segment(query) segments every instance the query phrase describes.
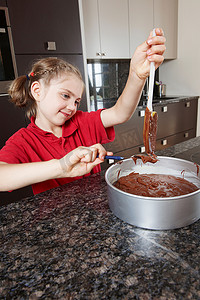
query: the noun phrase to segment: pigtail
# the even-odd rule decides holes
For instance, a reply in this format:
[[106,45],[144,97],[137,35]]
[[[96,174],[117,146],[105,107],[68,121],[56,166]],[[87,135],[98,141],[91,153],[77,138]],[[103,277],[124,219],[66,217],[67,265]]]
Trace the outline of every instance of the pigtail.
[[26,75],[24,75],[17,78],[12,82],[8,91],[9,94],[11,98],[10,97],[10,101],[16,105],[18,107],[24,107],[26,106],[29,99],[28,94],[28,81]]
[[26,108],[26,113],[29,119],[32,116],[36,116],[36,106],[35,101],[32,96],[30,90],[31,83],[30,78],[28,75],[23,75],[21,76],[20,76],[13,81],[10,86],[8,92],[10,96],[10,102],[14,103],[17,107],[22,108]]

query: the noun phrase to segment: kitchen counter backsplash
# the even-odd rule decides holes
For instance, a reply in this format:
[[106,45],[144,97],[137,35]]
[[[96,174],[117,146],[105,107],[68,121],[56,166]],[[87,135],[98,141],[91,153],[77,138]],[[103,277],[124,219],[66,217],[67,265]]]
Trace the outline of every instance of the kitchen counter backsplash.
[[[87,60],[88,74],[89,87],[90,101],[90,109],[93,111],[102,108],[112,107],[114,105],[121,94],[125,86],[128,77],[129,71],[130,61],[129,59],[115,60],[108,60],[105,59],[101,60]],[[147,96],[147,83],[146,83],[141,97],[141,101],[145,100]],[[159,81],[159,68],[155,73],[155,81]]]

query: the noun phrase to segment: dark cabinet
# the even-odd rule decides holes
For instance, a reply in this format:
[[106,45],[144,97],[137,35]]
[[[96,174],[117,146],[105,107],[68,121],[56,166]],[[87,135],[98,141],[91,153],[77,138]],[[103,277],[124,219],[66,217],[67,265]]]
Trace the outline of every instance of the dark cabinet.
[[0,0],[0,6],[5,7],[7,6],[6,1],[7,0]]
[[[79,68],[84,79],[84,70],[81,35],[79,13],[78,0],[61,0],[57,1],[53,0],[16,0],[7,0],[15,52],[18,75],[27,74],[35,60],[45,57],[60,57]],[[86,95],[84,94],[81,102],[80,109],[87,112],[87,106]]]
[[182,101],[159,106],[155,106],[154,109],[158,114],[158,121],[157,140],[166,136],[170,136],[176,134],[180,132],[186,132],[191,129],[196,127],[197,117],[196,119],[197,113],[197,100],[184,100],[186,101]]
[[[154,106],[154,110],[158,112],[158,125],[156,147],[156,151],[158,151],[176,144],[187,140],[192,138],[196,136],[197,117],[198,99],[197,97],[192,97],[184,99],[174,102],[170,102],[162,105],[158,105]],[[116,137],[114,142],[105,145],[106,149],[113,152],[114,154],[126,157],[129,157],[135,154],[144,153],[145,149],[143,142],[143,126],[144,122],[145,108],[137,108],[137,109],[130,120],[124,124],[115,127]],[[106,169],[109,165],[109,161],[107,161],[102,164],[102,169]]]
[[[0,149],[4,146],[9,137],[22,127],[26,127],[27,125],[27,121],[25,117],[25,112],[21,109],[16,108],[13,104],[9,102],[8,96],[0,96],[0,109],[1,113],[0,124]],[[34,193],[32,193],[32,188],[30,187],[27,187],[11,192],[0,192],[0,206],[8,203],[17,201],[25,197],[30,196]]]
[[9,100],[8,96],[0,96],[0,109],[1,113],[0,124],[0,149],[3,147],[8,138],[18,130],[23,127],[27,127],[27,122],[25,117],[25,113],[23,109],[20,109],[14,106]]
[[11,0],[7,0],[13,37],[15,52],[17,54],[48,54],[57,53],[61,54],[65,53],[72,54],[82,54],[82,49],[81,36],[79,15],[78,0],[61,0],[57,1],[53,0]]

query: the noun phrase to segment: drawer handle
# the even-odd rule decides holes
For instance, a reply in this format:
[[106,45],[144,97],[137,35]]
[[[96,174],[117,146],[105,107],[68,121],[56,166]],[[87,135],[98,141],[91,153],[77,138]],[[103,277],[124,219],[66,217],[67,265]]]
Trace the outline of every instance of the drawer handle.
[[116,162],[115,161],[114,159],[108,159],[108,164],[112,164]]
[[101,52],[97,52],[96,55],[97,56],[101,56],[102,55]]
[[162,112],[167,112],[168,109],[167,106],[163,106],[165,107],[162,107]]
[[187,131],[185,134],[184,132],[184,137],[187,138],[189,137],[189,133]]
[[145,146],[143,146],[139,147],[139,149],[140,153],[144,153],[145,151]]
[[56,51],[56,42],[51,41],[53,42],[47,42],[47,50],[50,51]]
[[186,102],[185,105],[185,107],[189,108],[190,106],[190,102]]
[[167,143],[167,139],[165,139],[161,141],[161,144],[165,146],[166,144],[167,146],[168,141]]
[[145,115],[145,110],[142,110],[138,112],[139,116],[140,117],[144,117]]

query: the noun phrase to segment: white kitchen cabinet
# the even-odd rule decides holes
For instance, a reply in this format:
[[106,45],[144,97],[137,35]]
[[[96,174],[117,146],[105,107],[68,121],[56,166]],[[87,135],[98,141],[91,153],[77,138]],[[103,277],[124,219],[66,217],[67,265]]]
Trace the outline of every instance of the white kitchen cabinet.
[[86,50],[86,54],[87,58],[93,59],[98,58],[106,58],[104,59],[113,58],[129,58],[129,31],[128,4],[128,0],[122,0],[82,0],[83,15],[84,29]]
[[165,34],[166,40],[166,44],[165,59],[175,59],[177,56],[177,42],[178,20],[178,0],[139,0],[129,0],[129,11],[130,33],[130,57],[133,54],[137,46],[147,39],[149,32],[155,27],[159,27],[163,29]]
[[166,45],[165,58],[169,59],[173,59],[177,58],[177,46],[178,24],[178,0],[154,0],[154,27],[161,27],[164,31],[166,39]]
[[85,42],[86,54],[87,58],[96,58],[98,57],[97,53],[98,53],[100,54],[101,50],[100,41],[99,22],[98,13],[98,5],[97,0],[82,0],[82,5],[83,23],[84,29],[83,27],[84,32]]
[[82,0],[83,18],[86,52],[87,59],[105,58],[110,59],[114,58],[118,59],[123,58],[131,58],[137,46],[147,39],[150,31],[155,27],[159,27],[163,28],[167,40],[166,44],[165,59],[173,59],[177,57],[177,42],[178,20],[178,0],[97,0]]
[[139,45],[147,39],[150,31],[152,30],[154,25],[153,20],[153,0],[129,0],[129,27],[130,33],[129,31],[130,37],[130,57],[132,56],[137,46]]

